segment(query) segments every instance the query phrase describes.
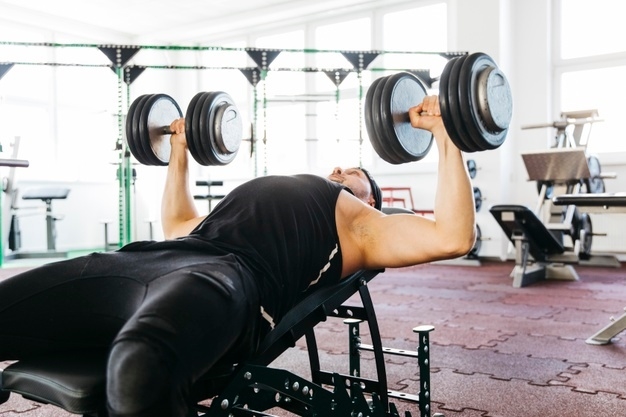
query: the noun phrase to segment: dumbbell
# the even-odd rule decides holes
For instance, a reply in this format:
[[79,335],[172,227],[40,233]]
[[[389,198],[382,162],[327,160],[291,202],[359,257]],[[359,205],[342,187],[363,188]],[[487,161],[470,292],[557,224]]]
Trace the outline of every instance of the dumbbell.
[[[462,152],[474,152],[495,149],[504,142],[512,116],[512,99],[510,87],[506,77],[491,57],[483,53],[478,52],[449,60],[441,75],[439,85],[439,101],[443,122],[452,141]],[[411,72],[400,72],[376,79],[369,88],[366,95],[364,109],[364,118],[367,132],[373,148],[382,159],[392,164],[400,164],[419,160],[425,157],[432,146],[433,136],[429,131],[412,128],[408,113],[410,108],[420,103],[427,94],[426,89],[420,79]]]
[[[200,92],[193,97],[185,113],[185,131],[188,149],[193,158],[201,165],[226,165],[234,159],[241,145],[243,131],[242,118],[232,99],[227,93],[220,91]],[[174,99],[166,94],[146,94],[138,97],[132,102],[127,115],[125,127],[128,148],[137,161],[145,165],[168,165],[171,151],[170,139],[171,131],[169,127],[172,121],[182,117],[182,111]]]

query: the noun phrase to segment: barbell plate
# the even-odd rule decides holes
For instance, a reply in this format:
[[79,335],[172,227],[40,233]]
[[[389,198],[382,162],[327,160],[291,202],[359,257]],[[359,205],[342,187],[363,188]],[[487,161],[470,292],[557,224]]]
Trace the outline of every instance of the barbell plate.
[[466,162],[466,164],[470,178],[474,180],[477,174],[477,165],[475,160],[473,159],[468,159]]
[[383,153],[378,155],[385,161],[392,164],[399,164],[403,163],[402,158],[398,155],[390,144],[392,139],[388,137],[384,124],[383,118],[382,99],[382,93],[384,86],[388,80],[388,77],[383,77],[376,86],[373,94],[371,112],[375,136],[383,149]]
[[193,114],[198,102],[200,98],[204,97],[204,92],[199,92],[193,96],[187,108],[185,116],[185,129],[187,144],[187,146],[193,158],[199,163],[200,163],[196,157],[198,154],[198,150],[195,143],[193,121],[194,121]]
[[137,106],[133,112],[131,124],[132,124],[132,138],[134,142],[137,153],[135,156],[138,161],[142,164],[147,165],[151,165],[143,149],[141,136],[140,131],[141,115],[144,104],[151,95],[147,94],[140,97]]
[[164,133],[163,128],[170,125],[171,122],[182,117],[182,111],[174,99],[170,96],[166,94],[153,94],[145,103],[142,110],[142,126],[147,130],[148,142],[143,142],[144,150],[149,160],[151,160],[153,165],[159,165],[163,166],[168,165],[170,159],[171,149],[171,144],[170,142],[171,134]]
[[454,122],[452,118],[452,114],[450,106],[449,94],[448,94],[450,86],[450,75],[454,66],[459,58],[448,60],[440,77],[439,90],[439,101],[442,119],[447,132],[453,142],[461,151],[470,152],[470,150],[460,138],[460,134],[457,130]]
[[376,110],[376,106],[374,104],[374,94],[379,83],[384,81],[385,77],[380,77],[373,81],[367,91],[364,106],[364,113],[365,125],[371,145],[375,152],[384,160],[388,162],[389,157],[386,153],[386,150],[382,144],[374,126],[374,119],[373,115]]
[[200,141],[196,143],[199,149],[202,153],[202,158],[207,161],[206,165],[221,165],[214,148],[213,131],[213,122],[211,119],[212,112],[214,111],[215,101],[218,92],[214,91],[206,92],[206,97],[202,102],[202,106],[198,120],[199,124]]
[[140,162],[144,159],[139,153],[139,149],[133,135],[133,119],[134,115],[137,110],[139,103],[146,95],[141,95],[134,100],[131,104],[128,110],[126,118],[125,127],[126,138],[127,144],[132,155]]
[[474,245],[470,251],[467,255],[467,258],[476,259],[477,259],[482,245],[482,234],[481,229],[477,223],[475,226],[476,235],[476,239]]
[[482,203],[483,199],[481,190],[477,187],[473,187],[473,193],[475,205],[475,212],[479,212],[482,206]]
[[195,147],[197,152],[192,155],[197,162],[202,165],[216,165],[214,160],[211,159],[211,154],[205,147],[205,138],[207,133],[204,128],[208,122],[204,109],[205,104],[209,98],[211,94],[210,92],[203,92],[196,104],[193,113],[193,138]]
[[425,88],[416,76],[407,72],[401,72],[390,76],[384,85],[381,95],[382,111],[384,127],[393,150],[397,153],[403,162],[409,162],[421,160],[428,154],[433,142],[433,135],[428,130],[412,128],[408,112],[410,108],[422,102],[427,93]]
[[229,163],[236,157],[242,140],[243,130],[241,118],[233,100],[230,95],[222,91],[218,91],[213,98],[209,114],[210,142],[213,155],[219,165],[225,165]]
[[591,256],[591,252],[593,236],[593,231],[591,219],[590,215],[587,213],[581,213],[579,223],[578,237],[580,244],[579,257],[582,259],[589,259]]
[[150,135],[150,131],[148,127],[148,114],[155,94],[150,94],[143,104],[139,113],[139,120],[138,129],[139,135],[135,137],[138,146],[142,149],[145,160],[145,165],[162,165],[155,156],[151,149],[150,142],[151,140]]
[[[460,97],[459,90],[460,77],[461,69],[468,56],[466,55],[455,59],[456,61],[450,71],[447,97],[449,101],[448,105],[452,124],[456,132],[456,137],[452,139],[459,148],[469,153],[480,150],[474,141],[463,120],[462,114],[463,108],[463,104]],[[448,129],[448,124],[445,128]]]
[[[459,90],[463,120],[468,131],[479,150],[488,150],[495,149],[503,143],[508,132],[508,124],[510,120],[510,113],[507,121],[499,122],[506,125],[505,129],[490,131],[485,124],[484,117],[479,111],[481,106],[478,102],[479,95],[488,96],[485,92],[478,94],[478,88],[489,89],[498,89],[499,94],[492,94],[493,102],[488,103],[494,113],[502,114],[512,112],[512,104],[510,89],[503,74],[501,80],[506,81],[499,86],[493,85],[485,85],[479,86],[478,77],[483,71],[498,67],[491,57],[483,53],[475,53],[468,56],[461,69],[459,79]],[[503,115],[500,119],[507,119]]]

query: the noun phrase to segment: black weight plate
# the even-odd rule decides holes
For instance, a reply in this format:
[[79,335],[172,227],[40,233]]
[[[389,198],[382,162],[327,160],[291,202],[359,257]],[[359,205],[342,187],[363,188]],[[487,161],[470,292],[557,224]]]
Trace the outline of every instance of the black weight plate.
[[477,70],[474,65],[478,60],[482,60],[486,55],[482,53],[474,53],[468,56],[460,69],[459,76],[459,93],[460,113],[465,127],[470,137],[474,143],[476,151],[481,151],[489,149],[493,149],[489,144],[480,127],[474,117],[474,110],[471,108],[477,104],[474,98],[476,92],[472,85],[473,71],[486,70],[486,65]]
[[389,157],[377,134],[374,124],[374,120],[373,113],[377,107],[374,103],[374,93],[379,83],[383,81],[384,77],[375,79],[367,90],[364,106],[364,113],[365,125],[370,141],[375,152],[384,160],[388,162]]
[[168,95],[164,94],[154,94],[146,101],[142,110],[142,120],[146,121],[141,124],[147,128],[150,141],[144,144],[144,150],[154,164],[164,166],[169,163],[171,148],[170,135],[164,132],[164,127],[169,127],[172,121],[182,117],[182,111],[174,99]]
[[208,92],[204,92],[196,104],[193,114],[193,142],[198,153],[192,155],[200,165],[215,165],[215,161],[211,159],[212,153],[206,150],[203,143],[206,141],[206,132],[203,132],[203,128],[206,123],[207,116],[203,117],[205,104],[212,94]]
[[588,168],[589,166],[590,177],[598,177],[601,175],[601,171],[602,171],[600,162],[598,157],[593,155],[589,155],[587,158]]
[[477,174],[477,165],[475,160],[474,159],[470,159],[466,161],[466,165],[468,170],[469,175],[471,179],[475,179],[475,178]]
[[466,257],[472,259],[477,259],[482,245],[482,234],[481,229],[478,224],[475,225],[476,233],[476,239],[474,245]]
[[591,219],[590,215],[587,213],[580,214],[579,227],[578,237],[580,244],[579,257],[582,259],[589,259],[591,256],[591,250],[593,238],[593,231]]
[[193,115],[200,99],[204,97],[204,92],[200,92],[196,94],[192,98],[187,108],[185,118],[185,130],[186,136],[187,146],[193,158],[198,161],[196,155],[198,155],[198,151],[195,144],[193,123],[194,119]]
[[129,108],[127,113],[125,125],[125,129],[127,144],[131,153],[138,161],[143,157],[139,155],[139,151],[137,147],[137,143],[133,136],[133,119],[134,115],[137,110],[139,102],[145,97],[145,95],[141,95],[134,100],[131,104]]
[[198,117],[199,129],[196,131],[200,133],[200,141],[195,143],[202,154],[202,158],[209,162],[205,165],[221,165],[219,160],[216,156],[212,138],[213,134],[213,127],[211,123],[211,112],[214,111],[215,101],[220,91],[213,91],[209,93],[206,93],[206,97],[202,103],[202,108]]
[[473,187],[473,191],[475,206],[475,212],[479,212],[482,206],[482,200],[483,202],[482,194],[481,190],[477,187]]
[[425,88],[416,76],[407,72],[402,72],[390,76],[384,86],[381,95],[382,114],[386,132],[391,141],[390,145],[401,157],[406,163],[423,159],[431,148],[433,141],[432,133],[423,129],[416,129],[411,126],[408,112],[410,108],[422,102],[427,93]]
[[151,164],[143,149],[142,143],[150,139],[147,137],[142,137],[140,133],[141,113],[144,105],[151,95],[149,94],[143,96],[139,101],[136,108],[133,113],[132,126],[132,135],[137,153],[136,157],[138,161],[142,164],[147,165],[151,165]]
[[381,145],[383,152],[380,156],[384,160],[392,164],[400,164],[405,162],[401,156],[402,155],[397,154],[390,144],[393,140],[388,137],[384,124],[382,111],[382,93],[384,86],[388,80],[388,77],[383,77],[377,85],[373,94],[371,113],[376,136]]
[[[480,150],[490,150],[499,147],[503,142],[509,130],[505,129],[499,132],[489,132],[479,113],[480,104],[478,102],[477,80],[482,71],[488,70],[491,67],[497,68],[495,62],[487,55],[483,53],[475,53],[468,56],[461,69],[459,77],[459,90],[462,116],[466,127],[472,138]],[[508,96],[510,99],[510,91]]]
[[448,87],[448,95],[450,116],[458,134],[458,138],[461,143],[463,143],[468,152],[475,152],[481,150],[477,145],[467,128],[464,122],[461,114],[463,103],[461,102],[459,93],[460,73],[462,67],[468,55],[457,58],[457,59],[450,72],[450,75]]
[[218,161],[218,165],[225,165],[231,162],[237,155],[240,145],[242,137],[242,130],[241,121],[237,112],[232,125],[224,124],[223,116],[228,113],[232,113],[231,110],[236,110],[236,106],[230,95],[219,90],[214,97],[210,106],[208,127],[210,134],[209,139],[214,158]]
[[139,144],[147,161],[146,165],[163,165],[155,156],[150,144],[151,140],[150,130],[148,124],[148,118],[154,99],[157,95],[152,93],[145,101],[141,109],[138,128],[139,128],[139,136],[140,140]]
[[471,149],[466,146],[464,141],[460,138],[460,134],[458,131],[452,118],[452,111],[450,107],[449,92],[449,85],[450,75],[454,66],[459,58],[455,58],[448,61],[441,74],[439,86],[439,100],[441,115],[445,128],[453,143],[463,152],[471,152]]

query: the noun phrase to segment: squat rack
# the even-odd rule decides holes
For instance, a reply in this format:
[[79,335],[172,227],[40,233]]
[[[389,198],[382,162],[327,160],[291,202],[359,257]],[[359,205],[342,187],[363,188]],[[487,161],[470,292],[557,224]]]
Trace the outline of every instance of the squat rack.
[[[255,142],[259,137],[258,124],[259,110],[263,112],[262,140],[265,146],[267,139],[267,106],[268,102],[265,79],[270,72],[292,71],[303,72],[323,72],[335,86],[336,117],[338,117],[338,106],[340,99],[340,85],[350,73],[356,73],[358,80],[359,132],[359,162],[362,157],[362,149],[363,103],[364,97],[362,73],[367,70],[372,72],[393,71],[406,71],[411,72],[421,79],[428,88],[438,79],[431,78],[429,69],[393,68],[369,67],[378,56],[386,54],[439,56],[448,60],[468,53],[466,52],[392,51],[379,50],[359,51],[354,50],[300,49],[278,49],[247,47],[228,47],[193,45],[188,46],[174,45],[135,45],[0,41],[0,46],[60,48],[95,48],[102,52],[111,63],[105,64],[46,62],[0,62],[0,80],[14,65],[28,65],[90,67],[110,67],[117,77],[117,113],[118,135],[114,148],[118,156],[118,211],[119,243],[120,247],[132,241],[131,208],[132,168],[130,151],[124,141],[124,106],[130,107],[130,86],[146,69],[197,70],[239,70],[246,78],[253,89],[251,153],[256,155]],[[254,62],[255,66],[244,66],[158,65],[138,65],[129,63],[140,50],[179,51],[198,52],[202,51],[243,52]],[[341,54],[353,67],[345,68],[322,68],[314,67],[292,68],[269,68],[274,60],[283,52],[308,54],[323,53]],[[264,170],[263,175],[267,175],[267,156],[264,154]],[[257,158],[255,156],[255,175],[258,174]],[[0,255],[4,244],[0,238]],[[262,89],[259,95],[259,83]],[[124,95],[124,84],[127,90]],[[260,110],[259,102],[263,103]]]

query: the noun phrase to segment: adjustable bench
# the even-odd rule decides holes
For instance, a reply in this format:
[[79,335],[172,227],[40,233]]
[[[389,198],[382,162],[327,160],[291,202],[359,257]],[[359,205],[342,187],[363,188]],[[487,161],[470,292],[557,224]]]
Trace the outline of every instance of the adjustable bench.
[[[430,381],[429,334],[434,328],[430,326],[419,326],[412,330],[419,335],[417,353],[383,347],[367,283],[382,271],[360,271],[332,286],[319,288],[310,294],[290,311],[264,339],[254,357],[242,364],[219,363],[192,387],[192,416],[272,416],[264,411],[278,407],[300,416],[345,416],[400,417],[395,404],[389,401],[390,397],[418,404],[419,417],[431,417],[430,403],[431,395]],[[0,372],[0,403],[7,401],[11,391],[28,399],[57,406],[69,412],[87,417],[106,417],[105,398],[106,351],[90,352],[70,352],[31,358],[13,363]],[[344,318],[349,326],[350,354],[350,375],[321,370],[314,327],[328,317]],[[384,354],[392,354],[417,358],[421,391],[415,395],[388,390]],[[310,381],[288,371],[267,366],[305,335],[312,377]],[[361,378],[358,359],[359,349],[374,352],[377,380]],[[361,344],[358,335],[358,324],[365,320],[369,326],[372,345]],[[344,305],[356,293],[360,294],[361,306]],[[411,417],[411,412],[406,410],[404,417]]]
[[[599,213],[626,213],[626,193],[601,193],[599,194],[567,194],[555,197],[552,200],[555,205],[575,205],[583,208],[586,212]],[[616,319],[612,317],[610,322],[586,340],[586,344],[599,345],[609,344],[613,338],[626,329],[626,313],[624,313]]]
[[526,286],[536,282],[541,279],[551,278],[556,279],[577,280],[578,276],[571,266],[563,264],[576,263],[580,260],[575,254],[567,254],[564,246],[529,208],[519,205],[496,205],[491,207],[490,211],[509,239],[514,244],[516,252],[515,266],[511,274],[514,280],[512,285],[517,288]]

